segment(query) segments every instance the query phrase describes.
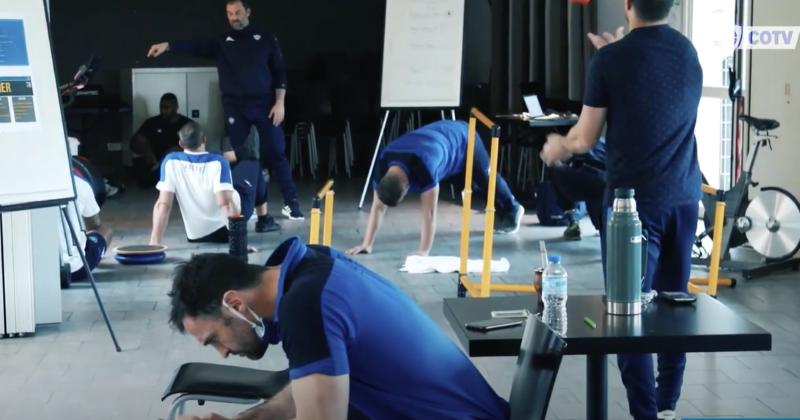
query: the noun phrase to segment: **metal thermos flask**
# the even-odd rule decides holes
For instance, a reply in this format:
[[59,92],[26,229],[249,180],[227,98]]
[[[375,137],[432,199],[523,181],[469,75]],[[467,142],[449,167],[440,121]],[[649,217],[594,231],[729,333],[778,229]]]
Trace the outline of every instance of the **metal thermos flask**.
[[625,188],[617,188],[614,192],[614,198],[611,216],[607,224],[606,250],[606,302],[607,312],[614,315],[636,315],[641,313],[642,306],[641,299],[641,293],[643,274],[646,268],[646,241],[642,233],[642,224],[638,216],[633,189]]

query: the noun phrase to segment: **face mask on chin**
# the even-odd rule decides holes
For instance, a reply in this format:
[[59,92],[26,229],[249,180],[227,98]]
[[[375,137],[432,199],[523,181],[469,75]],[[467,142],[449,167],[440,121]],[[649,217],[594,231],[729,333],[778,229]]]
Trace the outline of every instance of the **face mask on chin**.
[[268,321],[265,323],[248,305],[247,309],[255,320],[255,322],[251,321],[238,311],[226,302],[223,300],[222,305],[229,310],[238,318],[250,325],[254,333],[259,339],[259,340],[268,344],[276,344],[281,341],[278,335],[277,326],[274,322]]
[[265,325],[258,315],[247,306],[247,309],[256,321],[250,321],[242,314],[226,302],[222,300],[222,305],[226,308],[230,310],[233,315],[250,325],[253,331],[259,339],[263,340],[267,335],[267,330]]

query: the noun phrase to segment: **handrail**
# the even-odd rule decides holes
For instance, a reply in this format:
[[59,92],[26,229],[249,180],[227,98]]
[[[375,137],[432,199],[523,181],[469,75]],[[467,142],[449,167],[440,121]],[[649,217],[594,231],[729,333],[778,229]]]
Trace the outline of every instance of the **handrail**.
[[319,191],[316,195],[316,199],[322,200],[322,199],[328,191],[330,191],[333,186],[334,182],[334,180],[333,179],[329,179],[326,183]]
[[474,107],[470,109],[470,114],[476,117],[482,124],[488,128],[492,128],[496,126],[496,124],[489,118],[479,110]]

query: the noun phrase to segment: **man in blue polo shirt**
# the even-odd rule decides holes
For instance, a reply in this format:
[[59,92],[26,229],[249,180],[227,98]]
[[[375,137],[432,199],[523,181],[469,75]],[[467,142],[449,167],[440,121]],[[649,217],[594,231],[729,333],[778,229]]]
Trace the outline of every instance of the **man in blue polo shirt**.
[[170,321],[179,331],[188,333],[205,345],[213,346],[224,357],[233,354],[259,360],[269,345],[281,342],[289,362],[291,384],[269,401],[248,411],[246,418],[321,418],[333,420],[346,418],[349,404],[371,419],[508,419],[509,405],[495,393],[466,356],[410,298],[389,281],[331,248],[305,245],[295,236],[280,244],[263,266],[248,265],[225,254],[200,254],[177,268],[173,280]]
[[290,169],[285,152],[285,137],[281,126],[285,113],[284,100],[287,88],[286,68],[277,37],[272,33],[261,31],[250,26],[251,9],[248,0],[226,0],[226,12],[231,30],[211,39],[203,40],[158,43],[151,46],[147,57],[157,57],[167,51],[175,53],[216,60],[218,71],[227,131],[234,151],[243,146],[252,126],[259,131],[262,163],[279,183],[285,204],[282,213],[292,220],[300,220],[304,218],[298,203]]
[[[386,147],[376,162],[375,177],[373,184],[374,195],[366,230],[361,244],[348,250],[347,254],[371,253],[377,232],[387,209],[398,205],[409,192],[420,193],[421,215],[421,235],[419,247],[413,255],[428,255],[433,245],[440,182],[463,173],[466,167],[468,128],[466,122],[442,120],[422,127],[397,138]],[[498,175],[496,179],[496,195],[495,199],[496,215],[495,230],[499,233],[516,233],[519,229],[525,209],[519,204],[503,178]],[[473,181],[476,186],[484,191],[488,191],[490,160],[480,136],[476,133],[475,139]]]
[[[638,213],[649,238],[647,270],[642,291],[686,291],[691,267],[691,251],[697,223],[701,178],[698,164],[694,130],[702,88],[702,70],[695,50],[690,41],[666,23],[674,0],[625,0],[625,10],[631,32],[621,39],[621,30],[616,35],[589,36],[599,48],[589,68],[583,109],[579,121],[566,137],[554,135],[549,136],[542,153],[543,160],[550,165],[565,160],[571,155],[589,150],[607,122],[607,173],[606,206],[611,202],[610,194],[616,188],[631,188],[635,190]],[[686,360],[685,354],[658,354],[658,379],[654,375],[652,354],[618,354],[618,363],[627,392],[630,412],[636,419],[675,418],[674,410],[679,397]]]

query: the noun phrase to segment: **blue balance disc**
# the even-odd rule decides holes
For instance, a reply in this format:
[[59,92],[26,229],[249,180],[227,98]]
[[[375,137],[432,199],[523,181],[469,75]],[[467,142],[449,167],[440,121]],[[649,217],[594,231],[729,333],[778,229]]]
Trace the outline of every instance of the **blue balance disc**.
[[154,264],[161,263],[166,257],[166,252],[156,252],[158,253],[146,254],[140,254],[124,255],[116,254],[115,258],[119,263],[127,265],[137,265]]

